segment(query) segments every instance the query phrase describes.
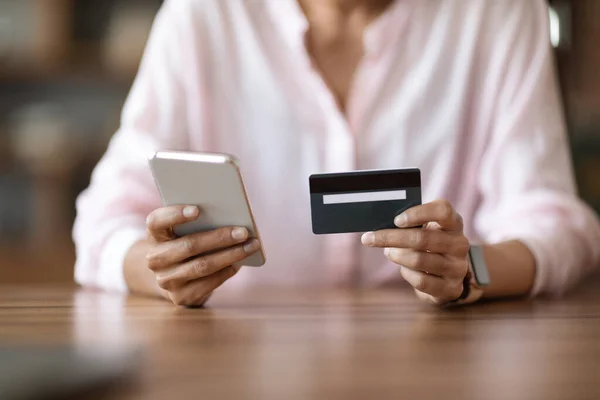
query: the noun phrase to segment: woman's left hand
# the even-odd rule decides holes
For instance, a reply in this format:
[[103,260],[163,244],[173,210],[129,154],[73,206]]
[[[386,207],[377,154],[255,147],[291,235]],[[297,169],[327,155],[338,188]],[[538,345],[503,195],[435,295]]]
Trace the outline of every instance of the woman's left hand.
[[412,285],[418,297],[429,302],[440,305],[456,299],[460,296],[463,290],[463,281],[467,274],[469,266],[468,258],[469,242],[463,233],[463,223],[462,218],[448,201],[438,200],[430,203],[413,207],[397,217],[394,222],[396,226],[404,229],[391,229],[365,233],[362,237],[362,243],[367,246],[385,248],[384,252],[388,259],[400,266],[400,273],[408,283]]

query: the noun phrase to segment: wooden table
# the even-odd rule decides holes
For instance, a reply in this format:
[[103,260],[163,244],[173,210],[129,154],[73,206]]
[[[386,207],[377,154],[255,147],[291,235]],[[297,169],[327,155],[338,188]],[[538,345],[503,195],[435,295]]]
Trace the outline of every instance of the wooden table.
[[129,297],[73,288],[0,287],[0,344],[62,343],[96,347],[141,346],[143,355],[138,372],[130,385],[111,394],[111,398],[134,399],[233,399],[237,398],[292,399],[600,399],[600,281],[594,280],[586,284],[578,293],[560,301],[543,300],[531,301],[517,300],[483,304],[456,310],[439,310],[417,302],[409,290],[359,291],[258,289],[235,294],[220,293],[213,298],[208,309],[177,308],[159,300]]

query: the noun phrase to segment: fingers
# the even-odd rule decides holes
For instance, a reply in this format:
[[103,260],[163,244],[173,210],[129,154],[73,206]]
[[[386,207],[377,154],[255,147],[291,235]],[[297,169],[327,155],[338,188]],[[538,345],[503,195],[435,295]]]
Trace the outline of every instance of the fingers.
[[401,266],[401,273],[405,280],[411,284],[419,297],[438,304],[442,304],[459,297],[463,289],[463,279],[467,275],[468,267],[467,256],[469,249],[469,243],[463,232],[463,220],[447,200],[440,200],[410,208],[394,219],[394,224],[401,229],[384,230],[365,233],[361,240],[365,246],[385,248],[385,255],[393,262]]
[[210,276],[230,266],[243,260],[258,251],[260,246],[257,239],[253,239],[243,245],[240,245],[208,255],[197,257],[169,270],[158,271],[156,274],[158,285],[162,288],[169,291],[175,291],[183,287],[190,282],[196,280]]
[[182,224],[193,221],[198,218],[200,211],[198,207],[194,206],[177,205],[175,206],[171,206],[159,208],[150,213],[146,221],[148,239],[155,242],[161,242],[171,240],[176,237],[175,236],[172,228],[176,225]]
[[226,228],[221,228],[211,231],[192,234],[165,242],[159,243],[147,254],[148,267],[154,271],[158,271],[162,269],[169,268],[176,264],[193,257],[220,249],[224,249],[245,242],[248,238],[249,234],[247,228],[237,227],[228,227]]
[[464,256],[468,253],[469,247],[468,240],[462,234],[429,229],[415,228],[408,229],[399,229],[383,230],[375,232],[366,232],[361,239],[363,244],[370,247],[391,248],[403,248],[457,256]]
[[386,248],[384,252],[387,258],[391,261],[397,264],[414,270],[423,272],[447,279],[457,279],[462,280],[467,273],[468,265],[465,259],[450,257],[446,257],[440,254],[423,252],[410,249],[390,248]]
[[422,226],[430,222],[435,222],[439,224],[443,230],[450,231],[457,231],[461,232],[463,229],[463,223],[462,218],[454,209],[450,202],[446,200],[438,200],[429,203],[413,207],[405,211],[394,220],[395,225],[400,228],[405,228]]
[[189,282],[179,290],[169,294],[170,299],[174,304],[184,306],[199,306],[203,304],[212,292],[233,276],[238,272],[238,268],[232,266],[228,266],[207,277]]
[[461,295],[463,289],[462,284],[462,280],[458,280],[450,282],[442,278],[419,271],[404,267],[401,267],[400,273],[407,282],[418,292],[432,296],[435,303],[442,304],[457,298]]

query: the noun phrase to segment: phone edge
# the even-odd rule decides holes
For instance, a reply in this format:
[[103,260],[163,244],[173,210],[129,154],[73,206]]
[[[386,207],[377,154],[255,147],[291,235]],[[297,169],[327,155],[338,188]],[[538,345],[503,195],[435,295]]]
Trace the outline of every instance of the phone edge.
[[198,153],[178,151],[154,151],[147,157],[150,169],[158,191],[160,195],[163,206],[165,205],[165,200],[154,170],[153,163],[156,159],[165,159],[181,161],[199,162],[203,162],[223,164],[228,164],[232,166],[237,174],[248,209],[253,226],[256,234],[256,238],[259,242],[260,247],[259,251],[262,258],[262,264],[256,267],[260,267],[266,264],[267,259],[258,225],[256,221],[250,200],[248,195],[239,164],[239,159],[231,154],[221,153],[214,153],[202,152]]

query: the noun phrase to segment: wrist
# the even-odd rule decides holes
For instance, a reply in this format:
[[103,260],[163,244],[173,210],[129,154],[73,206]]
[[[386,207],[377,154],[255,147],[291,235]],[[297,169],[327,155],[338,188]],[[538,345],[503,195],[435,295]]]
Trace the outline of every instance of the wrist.
[[149,248],[149,245],[146,240],[140,240],[131,246],[125,257],[123,265],[123,270],[125,281],[130,292],[134,294],[157,297],[166,298],[166,292],[158,286],[154,273],[148,268],[146,256]]
[[485,253],[485,260],[491,276],[491,280],[490,285],[484,287],[484,298],[501,298],[526,295],[530,293],[534,283],[536,268],[535,259],[528,247],[518,240],[508,241],[486,245],[482,247]]

